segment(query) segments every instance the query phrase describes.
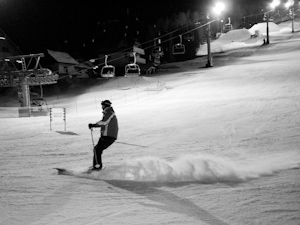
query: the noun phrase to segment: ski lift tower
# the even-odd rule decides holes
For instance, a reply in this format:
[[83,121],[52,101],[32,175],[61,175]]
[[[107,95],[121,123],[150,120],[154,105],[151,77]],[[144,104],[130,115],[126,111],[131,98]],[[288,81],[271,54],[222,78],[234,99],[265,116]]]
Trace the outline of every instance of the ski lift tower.
[[[207,62],[206,67],[212,67],[213,65],[213,60],[211,52],[210,42],[211,34],[211,22],[216,21],[210,19],[210,15],[211,14],[207,13],[207,46]],[[216,3],[215,7],[213,9],[214,14],[218,16],[225,8],[225,5],[223,3],[219,2],[220,3]]]
[[40,62],[40,58],[44,56],[43,52],[39,54],[21,55],[0,58],[0,87],[20,87],[22,90],[22,94],[21,92],[22,98],[21,107],[30,107],[30,93],[29,86],[39,86],[47,84],[52,84],[57,83],[58,78],[58,74],[53,74],[51,70],[41,67]]

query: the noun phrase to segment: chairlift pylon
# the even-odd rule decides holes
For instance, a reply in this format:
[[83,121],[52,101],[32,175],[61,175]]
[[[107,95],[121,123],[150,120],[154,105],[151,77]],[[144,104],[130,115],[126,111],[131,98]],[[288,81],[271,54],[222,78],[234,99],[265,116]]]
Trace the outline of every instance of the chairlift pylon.
[[[152,49],[151,55],[155,58],[159,58],[163,56],[164,55],[163,48],[161,45],[161,39],[157,38],[155,38],[154,41],[154,47]],[[158,46],[157,44],[158,42]]]
[[163,48],[162,46],[154,46],[152,50],[152,51],[151,55],[156,58],[162,57],[164,55]]
[[115,67],[113,65],[109,65],[107,64],[108,56],[109,55],[105,55],[105,66],[102,67],[101,72],[101,77],[106,78],[111,78],[115,77]]
[[231,23],[231,19],[232,18],[228,17],[228,23],[223,25],[223,32],[226,33],[231,30],[233,29],[233,27]]
[[232,26],[231,24],[224,24],[223,27],[223,32],[226,33],[234,28]]
[[174,45],[172,51],[173,55],[184,54],[185,54],[186,50],[185,51],[185,46],[186,45],[182,44],[182,35],[179,35],[180,39],[180,42]]
[[139,66],[140,65],[136,64],[136,52],[131,53],[133,54],[134,58],[134,62],[126,65],[125,68],[125,75],[123,76],[128,77],[132,77],[139,76],[141,71]]

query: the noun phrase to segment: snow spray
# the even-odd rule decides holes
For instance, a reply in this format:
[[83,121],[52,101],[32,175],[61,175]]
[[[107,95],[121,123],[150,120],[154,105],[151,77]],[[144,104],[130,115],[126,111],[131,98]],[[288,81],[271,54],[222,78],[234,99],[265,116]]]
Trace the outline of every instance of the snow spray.
[[283,159],[282,157],[248,162],[236,162],[228,158],[209,155],[185,155],[173,161],[169,161],[153,157],[146,157],[133,159],[122,164],[108,167],[105,171],[100,173],[101,179],[114,180],[150,181],[167,182],[173,182],[190,181],[207,183],[226,182],[240,182],[268,175],[271,175],[279,171],[294,168],[299,168],[299,162]]

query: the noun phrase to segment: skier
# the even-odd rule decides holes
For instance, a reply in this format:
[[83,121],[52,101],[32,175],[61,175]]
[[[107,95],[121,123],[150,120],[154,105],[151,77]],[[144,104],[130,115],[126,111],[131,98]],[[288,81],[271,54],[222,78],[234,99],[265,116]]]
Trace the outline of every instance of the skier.
[[91,130],[95,127],[100,127],[101,129],[101,135],[97,144],[94,148],[93,166],[90,169],[91,171],[96,170],[100,170],[103,168],[102,159],[102,154],[104,150],[114,143],[114,142],[117,138],[118,132],[118,121],[114,111],[111,105],[113,104],[108,100],[106,100],[101,102],[102,107],[103,111],[103,119],[98,122],[94,124],[88,124],[89,129],[91,129]]

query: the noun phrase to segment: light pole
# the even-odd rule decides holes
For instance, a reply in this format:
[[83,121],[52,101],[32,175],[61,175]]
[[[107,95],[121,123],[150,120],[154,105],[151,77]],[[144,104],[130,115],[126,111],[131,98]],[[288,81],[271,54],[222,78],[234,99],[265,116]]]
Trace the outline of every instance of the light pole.
[[221,19],[220,21],[221,25],[221,30],[220,28],[221,35],[223,32],[223,20]]
[[207,14],[208,25],[207,26],[207,62],[206,67],[212,67],[213,65],[211,54],[210,43],[211,30],[210,27],[210,16],[211,15]]
[[266,29],[267,35],[267,39],[266,44],[267,44],[271,43],[269,41],[269,22],[270,12],[276,8],[280,3],[280,0],[272,0],[274,1],[270,4],[271,10],[267,11],[267,31]]
[[[285,2],[285,7],[290,10],[289,11],[290,15],[291,13],[292,23],[292,33],[294,33],[294,9],[293,4],[294,6],[294,2],[293,0],[289,0],[286,4]],[[290,8],[291,6],[291,9],[289,9]]]
[[[213,66],[213,62],[211,54],[210,41],[211,34],[210,17],[209,13],[207,13],[207,18],[208,22],[207,29],[207,61],[206,67],[211,67]],[[223,3],[219,2],[218,2],[213,9],[214,14],[218,15],[217,16],[224,10],[225,6]]]

